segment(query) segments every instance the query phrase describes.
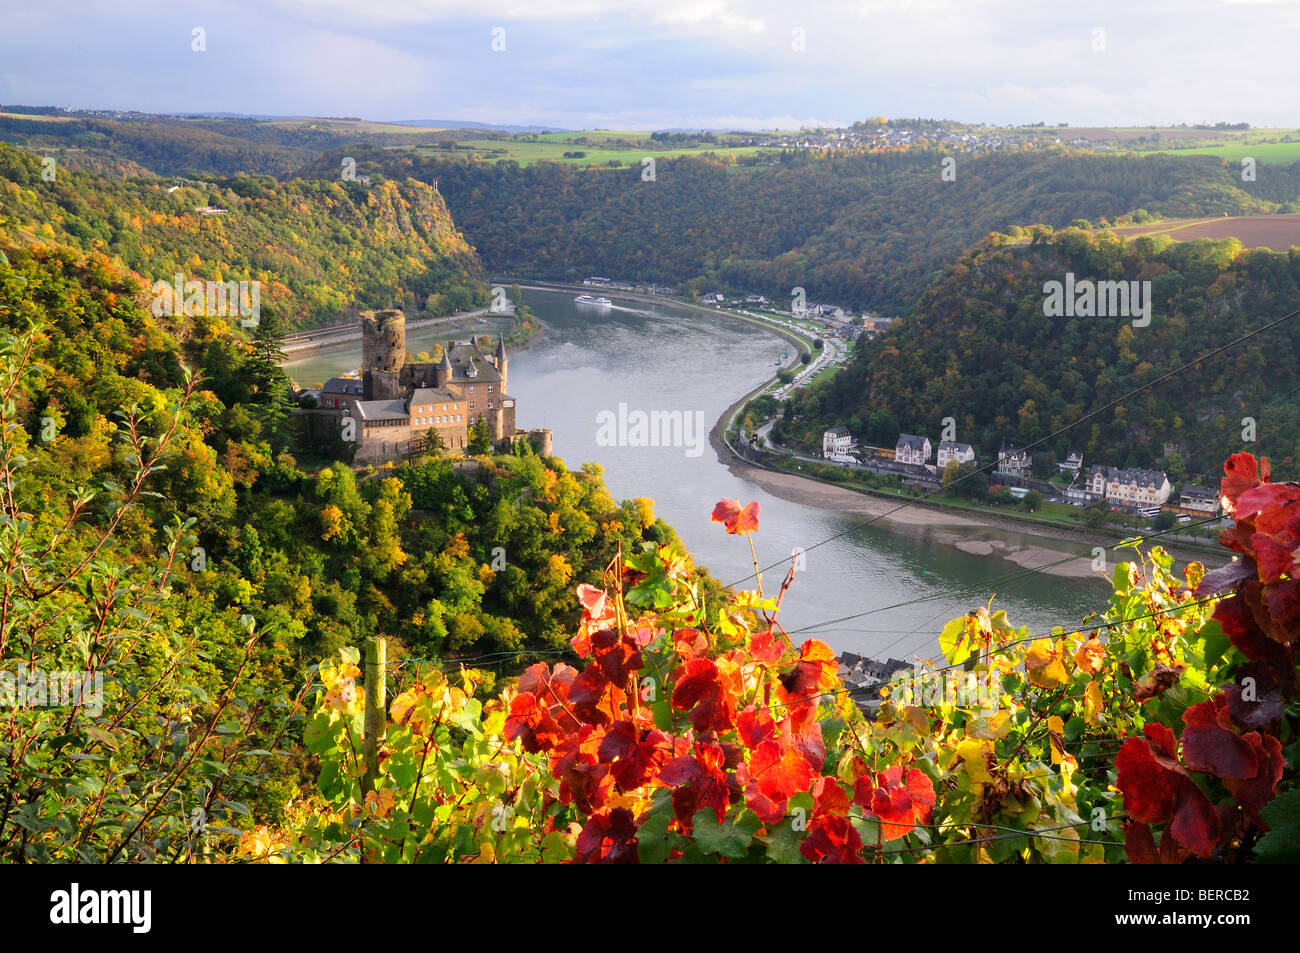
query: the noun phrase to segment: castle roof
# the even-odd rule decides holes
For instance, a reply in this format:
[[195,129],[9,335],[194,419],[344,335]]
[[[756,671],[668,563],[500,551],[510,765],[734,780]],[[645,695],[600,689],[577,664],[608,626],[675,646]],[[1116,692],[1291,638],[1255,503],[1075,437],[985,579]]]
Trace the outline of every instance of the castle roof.
[[325,393],[351,395],[361,395],[364,391],[364,386],[361,380],[343,377],[336,377],[328,380],[321,389],[319,393]]
[[385,420],[399,420],[410,419],[405,399],[399,398],[391,400],[380,400],[356,401],[354,405],[356,416],[363,421],[370,422]]
[[444,402],[460,402],[463,398],[444,388],[415,388],[409,399],[409,404],[420,404]]
[[451,344],[445,351],[445,355],[449,360],[451,371],[450,380],[454,382],[499,382],[501,378],[499,370],[474,342],[460,344]]

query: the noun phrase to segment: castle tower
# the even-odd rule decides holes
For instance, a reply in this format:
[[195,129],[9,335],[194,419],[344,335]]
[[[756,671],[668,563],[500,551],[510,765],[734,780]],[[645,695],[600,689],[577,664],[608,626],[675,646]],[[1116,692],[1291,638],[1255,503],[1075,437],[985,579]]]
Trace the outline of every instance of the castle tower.
[[499,336],[495,354],[495,362],[501,378],[501,392],[504,394],[508,392],[507,387],[507,358],[503,338]]
[[405,317],[400,310],[362,312],[362,334],[363,352],[362,371],[365,400],[391,400],[402,396],[400,378],[405,359]]
[[540,428],[528,431],[528,439],[534,450],[540,456],[553,456],[553,431],[548,428]]

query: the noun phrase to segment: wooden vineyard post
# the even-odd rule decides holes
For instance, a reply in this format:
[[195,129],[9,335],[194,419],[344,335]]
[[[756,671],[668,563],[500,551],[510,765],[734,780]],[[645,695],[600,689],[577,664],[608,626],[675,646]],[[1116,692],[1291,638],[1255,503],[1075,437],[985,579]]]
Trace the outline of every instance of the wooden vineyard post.
[[367,640],[365,670],[364,760],[366,769],[365,780],[365,791],[375,790],[378,780],[378,758],[379,748],[386,735],[386,641],[380,637],[372,637]]

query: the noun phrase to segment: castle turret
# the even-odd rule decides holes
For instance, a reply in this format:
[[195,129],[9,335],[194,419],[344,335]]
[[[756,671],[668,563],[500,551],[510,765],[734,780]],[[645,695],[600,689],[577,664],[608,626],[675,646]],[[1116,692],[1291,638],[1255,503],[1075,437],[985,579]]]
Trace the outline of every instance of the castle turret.
[[450,380],[452,372],[452,367],[449,356],[451,345],[450,343],[444,347],[442,359],[437,365],[435,369],[435,386],[439,388],[445,388]]
[[501,379],[501,390],[503,394],[507,392],[507,358],[503,338],[499,337],[495,354],[497,368]]
[[399,310],[362,313],[362,337],[363,349],[362,370],[365,400],[390,400],[403,396],[400,379],[406,351],[404,314]]

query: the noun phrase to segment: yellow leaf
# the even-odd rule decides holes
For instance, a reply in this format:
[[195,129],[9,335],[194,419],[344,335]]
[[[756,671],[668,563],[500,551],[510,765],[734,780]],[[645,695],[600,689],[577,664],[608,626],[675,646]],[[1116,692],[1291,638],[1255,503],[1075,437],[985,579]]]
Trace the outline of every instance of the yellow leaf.
[[977,783],[992,782],[992,777],[988,771],[984,752],[990,747],[987,742],[974,739],[967,739],[957,746],[954,759],[949,766],[949,771],[959,758],[963,763],[963,768],[972,781]]
[[1025,657],[1025,663],[1028,680],[1033,684],[1048,689],[1059,687],[1069,680],[1063,664],[1059,648],[1052,639],[1044,638],[1033,641]]
[[1099,683],[1095,680],[1090,682],[1085,690],[1084,701],[1084,711],[1085,719],[1088,724],[1096,724],[1100,719],[1100,713],[1104,706],[1104,699]]
[[1051,752],[1051,764],[1061,764],[1064,755],[1063,742],[1063,723],[1061,717],[1053,715],[1049,717],[1048,722],[1049,737]]
[[390,712],[393,722],[399,724],[403,723],[409,713],[414,707],[418,696],[412,691],[405,691],[399,695],[393,701],[390,708]]
[[995,740],[1004,737],[1010,729],[1010,711],[999,711],[989,715],[982,715],[967,724],[967,733],[978,739]]

